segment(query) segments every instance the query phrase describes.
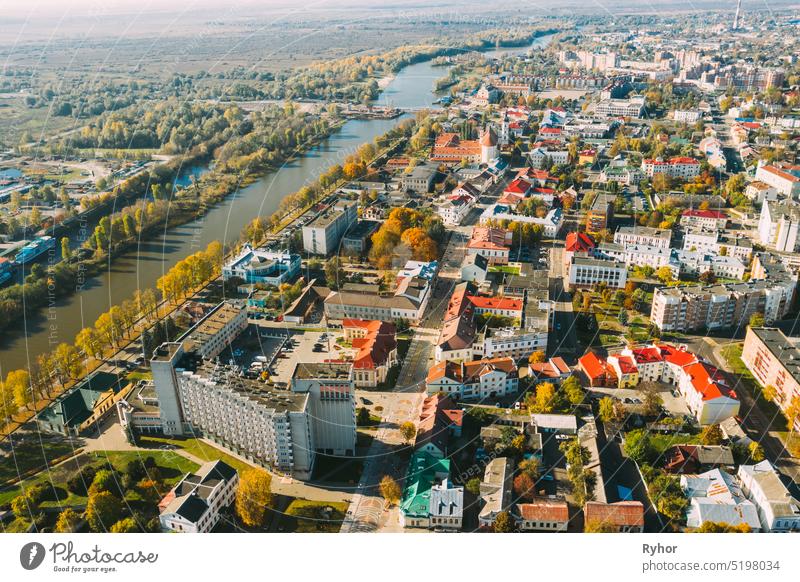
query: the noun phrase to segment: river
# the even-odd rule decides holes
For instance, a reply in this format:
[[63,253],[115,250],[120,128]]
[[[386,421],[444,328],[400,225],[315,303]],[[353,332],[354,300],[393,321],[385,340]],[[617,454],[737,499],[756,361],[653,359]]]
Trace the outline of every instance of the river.
[[[60,342],[71,342],[81,328],[93,325],[99,315],[132,296],[136,289],[155,288],[156,280],[179,261],[215,240],[231,243],[236,241],[243,227],[255,217],[273,213],[285,196],[314,181],[332,165],[340,163],[360,146],[391,129],[399,120],[350,120],[337,132],[299,157],[230,196],[200,219],[172,229],[154,238],[139,241],[138,247],[114,259],[103,273],[84,282],[80,292],[57,301],[24,321],[25,334],[14,334],[0,340],[0,373],[27,367],[36,360],[38,354],[51,350]],[[429,106],[438,98],[433,92],[433,82],[447,73],[448,67],[433,67],[429,61],[408,66],[401,70],[381,94],[378,102],[404,108]],[[553,37],[549,35],[534,40],[533,47],[545,46]],[[492,56],[526,49],[500,49],[486,54]]]

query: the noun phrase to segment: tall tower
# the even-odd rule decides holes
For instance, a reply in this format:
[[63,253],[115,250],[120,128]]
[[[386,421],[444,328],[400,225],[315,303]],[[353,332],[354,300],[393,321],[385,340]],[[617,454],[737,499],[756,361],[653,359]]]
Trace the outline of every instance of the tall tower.
[[489,127],[484,132],[480,139],[481,155],[481,163],[488,163],[498,157],[498,140],[493,128]]
[[732,30],[738,30],[739,26],[740,15],[741,7],[741,0],[737,0],[737,6],[734,19],[733,24]]

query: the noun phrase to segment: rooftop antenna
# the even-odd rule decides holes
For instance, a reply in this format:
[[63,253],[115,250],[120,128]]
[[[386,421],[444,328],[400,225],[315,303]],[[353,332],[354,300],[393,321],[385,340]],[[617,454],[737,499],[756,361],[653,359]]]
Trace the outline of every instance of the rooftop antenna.
[[739,26],[740,15],[741,9],[741,0],[737,0],[737,6],[734,18],[732,30],[738,30]]

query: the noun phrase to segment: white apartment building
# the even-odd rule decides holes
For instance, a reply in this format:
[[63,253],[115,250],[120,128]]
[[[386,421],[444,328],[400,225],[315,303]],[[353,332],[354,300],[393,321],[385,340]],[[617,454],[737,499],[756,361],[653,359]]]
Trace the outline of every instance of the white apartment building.
[[487,358],[510,357],[516,360],[526,358],[536,351],[545,351],[547,347],[548,331],[544,326],[539,330],[527,330],[515,328],[503,328],[493,330],[490,335],[478,335],[472,349],[472,355],[476,358]]
[[790,253],[797,252],[800,248],[800,238],[798,234],[800,222],[800,206],[790,202],[783,203],[767,201],[762,206],[758,226],[758,234],[760,243],[777,251]]
[[596,115],[603,117],[623,117],[640,118],[644,115],[645,107],[645,100],[644,96],[634,96],[628,99],[615,99],[611,98],[603,99],[598,103],[595,109]]
[[642,267],[647,266],[657,269],[664,266],[671,266],[672,251],[668,248],[659,247],[640,244],[632,244],[624,245],[613,243],[601,243],[594,251],[595,258],[599,258],[624,262],[629,267],[637,266]]
[[612,288],[624,288],[627,280],[627,267],[625,263],[612,260],[604,260],[596,258],[573,256],[569,271],[569,284],[574,287],[592,287],[598,283],[605,283]]
[[207,314],[178,340],[189,343],[204,358],[214,358],[227,347],[240,333],[246,329],[248,324],[246,307],[244,305],[238,306],[230,302],[222,302]]
[[529,153],[529,157],[532,167],[540,169],[548,169],[554,165],[564,165],[568,163],[569,157],[569,153],[568,149],[556,150],[541,146],[532,148]]
[[745,195],[751,200],[760,204],[766,201],[773,201],[778,199],[778,189],[760,180],[754,180],[748,184],[745,190]]
[[625,246],[630,245],[641,245],[667,249],[670,245],[672,230],[647,227],[635,226],[625,226],[618,228],[614,235],[614,243]]
[[674,121],[682,123],[692,124],[697,122],[703,115],[701,111],[696,109],[692,109],[690,110],[677,110],[673,111],[673,117]]
[[309,478],[312,473],[316,454],[348,456],[355,452],[355,403],[352,367],[351,363],[297,364],[293,375],[291,390],[275,390],[256,380],[243,378],[238,367],[225,365],[203,358],[186,343],[165,343],[157,349],[152,364],[155,385],[166,433],[171,434],[199,431],[222,446],[259,464],[268,465],[302,479]]
[[800,532],[800,502],[792,497],[790,493],[780,478],[776,470],[767,459],[754,465],[740,465],[737,474],[743,493],[756,507],[763,532]]
[[334,252],[345,233],[357,220],[357,204],[353,202],[341,201],[334,206],[327,209],[302,228],[303,244],[304,250],[310,254],[326,256]]
[[529,216],[514,213],[509,206],[502,204],[492,204],[481,214],[480,221],[480,225],[486,225],[491,221],[498,223],[504,220],[511,222],[526,223],[542,226],[542,235],[548,238],[552,238],[557,236],[563,224],[563,216],[561,208],[554,208],[549,211],[545,217]]
[[749,239],[737,237],[729,237],[721,233],[717,230],[697,229],[692,229],[684,234],[684,238],[683,251],[698,252],[711,255],[723,255],[735,257],[745,264],[749,263],[752,256],[752,243]]
[[674,157],[669,160],[665,161],[658,159],[643,159],[641,168],[645,175],[651,178],[656,174],[662,173],[674,178],[687,180],[700,175],[700,163],[695,159],[688,157]]
[[231,505],[234,501],[239,479],[237,471],[222,461],[218,460],[205,463],[194,474],[190,473],[184,476],[181,480],[159,503],[159,520],[163,531],[177,533],[206,533],[212,531],[219,521],[221,510]]
[[794,198],[800,197],[800,166],[780,165],[768,165],[761,165],[756,172],[755,178],[760,181],[774,188],[780,193],[787,197]]

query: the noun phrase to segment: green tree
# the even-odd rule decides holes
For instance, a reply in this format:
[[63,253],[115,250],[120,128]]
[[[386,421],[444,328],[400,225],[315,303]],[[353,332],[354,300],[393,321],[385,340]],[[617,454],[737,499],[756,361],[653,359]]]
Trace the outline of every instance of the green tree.
[[638,429],[629,432],[626,436],[624,446],[624,450],[626,455],[638,463],[646,462],[652,454],[652,446],[649,433],[643,429]]
[[100,491],[95,493],[90,493],[87,505],[86,514],[87,521],[91,529],[95,532],[105,532],[122,517],[123,508],[120,499],[108,491]]
[[370,424],[371,420],[369,410],[363,406],[359,408],[357,415],[357,426],[366,426]]
[[586,394],[577,376],[574,375],[567,378],[562,384],[561,388],[570,404],[576,406],[581,404],[585,401]]
[[467,481],[465,486],[466,490],[477,497],[480,493],[481,479],[477,477],[474,477]]
[[71,251],[68,237],[61,237],[61,255],[63,260],[69,261],[71,257]]
[[757,327],[763,327],[765,324],[765,319],[763,313],[757,312],[750,317],[749,326],[754,328]]

